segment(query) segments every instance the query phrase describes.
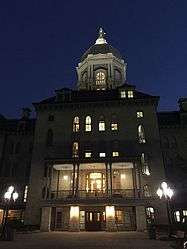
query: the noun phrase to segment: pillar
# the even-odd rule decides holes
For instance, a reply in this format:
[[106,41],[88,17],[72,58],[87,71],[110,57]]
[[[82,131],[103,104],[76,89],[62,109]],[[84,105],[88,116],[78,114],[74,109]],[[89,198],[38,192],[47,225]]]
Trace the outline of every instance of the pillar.
[[147,229],[146,216],[145,211],[145,207],[143,206],[136,206],[136,221],[137,231],[141,231],[141,232],[146,230]]
[[41,222],[40,226],[40,230],[43,232],[48,232],[50,231],[51,217],[51,207],[43,207],[42,210]]
[[115,219],[115,207],[113,206],[106,206],[105,210],[106,216],[106,231],[111,232],[113,232],[117,230]]
[[69,231],[73,231],[71,232],[75,231],[75,232],[80,230],[79,223],[79,206],[71,206],[70,209],[70,214],[69,227]]

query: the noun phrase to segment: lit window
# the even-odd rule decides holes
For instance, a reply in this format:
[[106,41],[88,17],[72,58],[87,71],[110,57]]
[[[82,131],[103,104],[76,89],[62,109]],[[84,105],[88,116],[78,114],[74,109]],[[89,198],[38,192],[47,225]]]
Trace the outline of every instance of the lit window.
[[154,208],[152,207],[147,207],[146,210],[146,215],[148,223],[151,223],[153,220],[154,222],[155,216]]
[[96,85],[101,85],[106,83],[106,77],[104,72],[98,72],[96,75]]
[[141,159],[142,173],[145,175],[150,175],[149,167],[148,164],[148,160],[144,153],[141,154]]
[[182,212],[183,216],[182,222],[185,223],[187,223],[187,210],[183,210]]
[[125,90],[122,90],[120,93],[121,98],[126,98],[126,94]]
[[180,220],[180,211],[176,211],[174,212],[175,220],[178,222],[180,222],[181,218]]
[[77,150],[79,150],[78,146],[79,148],[78,143],[79,142],[74,142],[73,144],[72,151],[73,157],[78,157],[79,151]]
[[27,200],[28,190],[28,186],[25,186],[24,192],[24,196],[23,201],[26,202]]
[[105,121],[104,120],[100,120],[99,123],[99,131],[105,131]]
[[91,152],[85,152],[85,158],[90,158],[92,154]]
[[73,132],[78,132],[79,130],[79,117],[74,117],[73,124]]
[[143,189],[144,197],[150,197],[151,195],[150,190],[148,185],[147,184],[143,186]]
[[113,157],[118,157],[119,156],[119,152],[117,151],[113,151],[112,154]]
[[118,124],[116,122],[112,122],[111,125],[111,130],[114,131],[118,130]]
[[141,125],[139,125],[138,128],[138,139],[139,143],[145,143],[146,142],[145,137],[144,127]]
[[115,213],[116,223],[123,223],[123,211],[121,210],[116,210]]
[[87,116],[85,120],[85,131],[91,131],[91,117],[89,116]]
[[137,111],[137,118],[143,118],[143,112],[141,111]]
[[100,154],[99,152],[99,157],[106,157],[106,153],[102,152]]
[[134,97],[133,92],[134,91],[128,91],[128,98],[133,98]]

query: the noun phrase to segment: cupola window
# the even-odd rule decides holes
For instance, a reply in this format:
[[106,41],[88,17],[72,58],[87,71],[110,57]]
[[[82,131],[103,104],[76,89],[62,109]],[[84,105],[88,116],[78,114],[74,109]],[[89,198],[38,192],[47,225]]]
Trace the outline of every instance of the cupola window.
[[106,77],[104,72],[98,72],[96,75],[96,85],[104,85],[106,82]]

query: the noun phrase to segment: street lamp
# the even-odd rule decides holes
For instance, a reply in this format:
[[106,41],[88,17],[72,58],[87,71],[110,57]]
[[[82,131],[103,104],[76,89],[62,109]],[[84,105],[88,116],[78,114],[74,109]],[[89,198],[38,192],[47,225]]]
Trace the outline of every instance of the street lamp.
[[9,205],[11,202],[15,202],[18,198],[19,196],[17,192],[16,192],[14,187],[13,186],[9,186],[7,190],[4,195],[5,207],[3,216],[2,227],[2,236],[1,234],[2,239],[5,239],[6,238],[6,234],[5,232],[7,224],[8,215],[9,209]]
[[170,208],[170,201],[172,197],[174,194],[174,193],[173,189],[170,188],[166,182],[162,182],[160,186],[157,190],[157,192],[156,192],[160,199],[162,199],[162,197],[164,197],[166,201],[167,205],[167,213],[168,217],[169,229],[169,236],[170,234],[170,227],[172,223]]

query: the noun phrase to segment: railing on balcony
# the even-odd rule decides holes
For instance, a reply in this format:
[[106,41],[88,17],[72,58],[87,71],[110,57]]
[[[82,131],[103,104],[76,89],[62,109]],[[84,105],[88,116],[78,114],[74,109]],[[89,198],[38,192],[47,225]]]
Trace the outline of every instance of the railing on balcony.
[[109,189],[108,193],[105,191],[98,191],[94,190],[94,191],[83,190],[79,190],[73,194],[72,190],[68,190],[52,191],[50,200],[51,199],[55,200],[56,199],[62,200],[73,199],[99,199],[111,197],[114,198],[135,198],[139,197],[136,193],[134,189],[113,189],[111,192]]

